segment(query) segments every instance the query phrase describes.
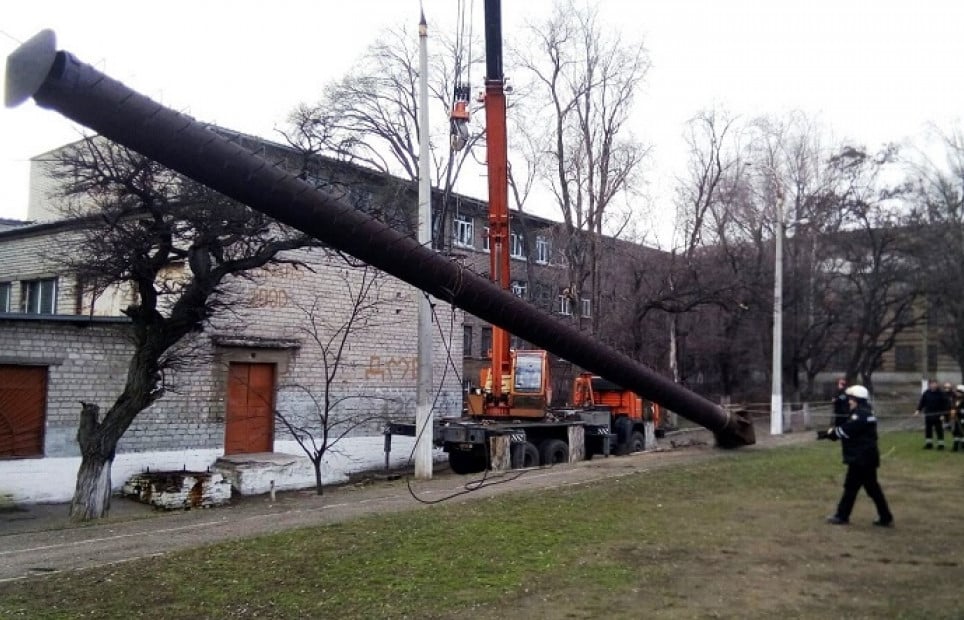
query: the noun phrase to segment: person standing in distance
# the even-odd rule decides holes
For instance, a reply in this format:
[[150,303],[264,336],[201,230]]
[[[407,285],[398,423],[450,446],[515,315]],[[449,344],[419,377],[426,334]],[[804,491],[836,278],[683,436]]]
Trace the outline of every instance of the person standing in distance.
[[928,382],[928,388],[921,395],[917,409],[913,415],[925,414],[925,442],[924,449],[933,449],[932,439],[936,430],[938,445],[937,450],[944,450],[944,431],[943,424],[949,408],[945,394],[940,389],[938,383],[934,378]]
[[833,418],[832,419],[832,426],[840,426],[849,416],[850,412],[846,390],[847,386],[845,377],[840,377],[837,381],[837,390],[832,403]]
[[954,406],[951,407],[950,418],[952,425],[953,446],[952,451],[956,452],[964,450],[964,384],[956,385]]
[[844,484],[844,491],[835,513],[827,518],[828,523],[838,525],[848,524],[859,489],[864,488],[875,504],[879,517],[872,523],[876,526],[891,527],[895,522],[877,478],[877,471],[880,461],[877,439],[877,422],[869,402],[869,393],[865,387],[856,385],[845,389],[851,415],[842,423],[827,430],[827,438],[842,441],[843,462],[848,466]]

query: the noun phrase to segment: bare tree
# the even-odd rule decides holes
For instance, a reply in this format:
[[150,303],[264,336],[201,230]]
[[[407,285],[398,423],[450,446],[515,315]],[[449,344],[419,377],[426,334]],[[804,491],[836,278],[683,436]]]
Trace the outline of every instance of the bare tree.
[[[141,411],[160,399],[171,386],[169,371],[193,362],[184,352],[191,336],[203,330],[209,319],[226,309],[229,299],[225,285],[268,263],[286,262],[279,253],[310,244],[311,240],[198,184],[182,178],[145,157],[100,138],[88,138],[62,152],[54,167],[64,195],[71,198],[77,209],[68,215],[87,215],[80,242],[63,249],[60,261],[67,272],[74,274],[84,290],[94,294],[116,286],[129,286],[134,294],[133,300],[122,312],[130,318],[133,350],[123,391],[102,417],[96,404],[83,405],[77,437],[82,458],[70,511],[72,520],[88,520],[103,517],[109,509],[111,467],[118,442]],[[174,266],[180,266],[181,276],[173,280],[163,275]]]
[[955,359],[964,374],[964,296],[960,295],[964,288],[964,136],[958,128],[946,133],[938,132],[945,160],[939,163],[926,158],[915,166],[917,178],[915,196],[915,214],[919,225],[913,232],[917,240],[927,287],[928,307],[928,323],[937,324],[940,343],[943,350]]
[[[284,135],[290,145],[312,157],[322,155],[363,165],[375,170],[413,181],[418,179],[419,136],[422,129],[418,124],[418,37],[406,27],[398,27],[382,33],[348,75],[327,87],[317,103],[299,105],[292,112]],[[479,60],[470,56],[469,41],[461,38],[454,42],[444,36],[433,34],[431,40],[429,88],[435,119],[445,119],[429,128],[434,187],[442,192],[442,208],[436,219],[433,233],[434,245],[441,249],[448,239],[447,210],[451,196],[464,165],[484,133],[477,125],[464,136],[464,149],[452,149],[452,129],[448,120],[457,96],[468,103],[466,83],[470,69]]]
[[836,188],[839,183],[839,172],[832,162],[832,150],[824,143],[825,134],[815,122],[800,113],[794,113],[787,119],[785,131],[781,133],[786,192],[785,205],[788,234],[785,267],[790,276],[784,278],[784,370],[797,400],[814,396],[816,376],[830,368],[840,348],[845,345],[848,334],[843,319],[846,297],[828,293],[834,288],[836,274],[825,271],[821,266],[833,263],[837,249],[833,243],[823,240],[836,238],[844,223],[844,216],[836,195]]
[[829,161],[841,178],[837,193],[838,206],[845,215],[843,230],[837,238],[835,250],[838,260],[835,270],[838,277],[838,292],[847,297],[844,317],[850,348],[846,369],[848,378],[859,377],[867,387],[872,387],[872,375],[880,367],[884,354],[893,348],[900,333],[919,324],[920,318],[917,306],[924,292],[920,276],[921,270],[913,239],[908,228],[910,222],[895,201],[900,192],[883,186],[881,175],[885,167],[894,162],[896,147],[888,147],[875,155],[854,147],[845,147]]
[[[368,394],[351,394],[344,391],[344,371],[351,368],[348,350],[352,340],[363,332],[379,327],[379,308],[387,302],[380,294],[380,284],[384,276],[376,270],[366,265],[354,266],[346,260],[347,267],[341,274],[344,285],[345,311],[340,313],[332,308],[328,300],[316,298],[310,307],[301,308],[305,318],[303,332],[314,346],[320,366],[322,380],[319,389],[297,384],[282,387],[298,392],[303,398],[298,399],[306,405],[298,410],[275,410],[275,415],[306,454],[314,468],[317,495],[323,494],[322,465],[325,455],[334,450],[341,441],[358,429],[369,425],[378,420],[384,421],[401,411],[401,404],[397,399]],[[348,406],[349,401],[365,399],[366,407],[361,411]],[[382,412],[368,406],[373,401],[382,401]]]
[[[556,4],[553,16],[531,28],[533,43],[516,53],[526,76],[529,105],[542,110],[539,152],[543,153],[541,175],[551,189],[564,221],[571,296],[578,300],[583,297],[588,287],[594,308],[591,328],[596,332],[601,318],[599,310],[599,240],[607,224],[619,229],[624,222],[607,222],[619,200],[635,187],[647,148],[630,133],[627,127],[636,93],[650,66],[646,50],[641,43],[625,40],[602,25],[596,10],[577,7],[573,1]],[[576,302],[575,315],[579,316],[580,304]]]

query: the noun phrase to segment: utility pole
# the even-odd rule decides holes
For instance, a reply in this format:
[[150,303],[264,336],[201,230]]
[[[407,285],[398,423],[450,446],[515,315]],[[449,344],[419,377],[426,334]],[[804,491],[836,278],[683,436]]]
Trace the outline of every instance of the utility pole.
[[[427,480],[432,478],[433,470],[432,450],[434,430],[432,403],[433,369],[432,364],[432,309],[428,293],[419,290],[417,356],[415,473],[416,479]],[[430,173],[428,95],[427,24],[422,11],[419,27],[419,145],[418,240],[423,247],[431,248],[431,194]]]
[[782,360],[782,298],[783,276],[783,245],[784,227],[783,194],[781,188],[777,188],[776,202],[775,259],[772,347],[771,435],[781,435],[783,431]]

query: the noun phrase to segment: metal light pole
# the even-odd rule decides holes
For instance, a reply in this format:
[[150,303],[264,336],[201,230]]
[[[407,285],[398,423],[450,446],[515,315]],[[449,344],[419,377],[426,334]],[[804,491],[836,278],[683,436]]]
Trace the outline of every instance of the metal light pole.
[[771,435],[781,435],[783,431],[782,364],[782,298],[783,276],[783,246],[784,228],[783,195],[781,190],[778,186],[776,199],[775,256],[774,291],[773,320],[772,337],[772,378],[771,401]]

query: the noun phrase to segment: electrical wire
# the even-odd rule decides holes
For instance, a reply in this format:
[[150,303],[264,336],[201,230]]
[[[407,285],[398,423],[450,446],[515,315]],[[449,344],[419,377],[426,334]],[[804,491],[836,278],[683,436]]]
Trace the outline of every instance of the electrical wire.
[[[491,474],[488,469],[483,470],[482,477],[466,482],[463,489],[437,499],[427,499],[419,496],[412,486],[412,474],[406,475],[406,485],[409,493],[413,499],[422,504],[431,505],[442,503],[463,495],[481,490],[490,486],[511,482],[521,477],[529,471],[547,468],[549,466],[541,466],[537,468],[530,468],[509,473]],[[447,361],[432,407],[434,411],[443,390],[448,369],[451,368],[462,386],[461,374],[452,354],[451,343],[453,339],[457,313],[455,306],[450,306],[449,329],[447,338],[437,311],[436,304],[430,303],[433,321],[438,328],[443,347],[446,351]],[[415,441],[408,458],[406,468],[410,467],[414,458],[415,449],[428,427],[427,418],[423,423],[421,428],[416,429]],[[488,444],[484,442],[485,462],[489,464],[491,456]],[[430,296],[423,292],[426,297]]]

